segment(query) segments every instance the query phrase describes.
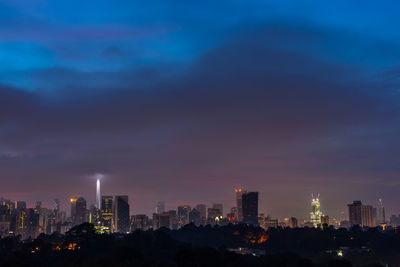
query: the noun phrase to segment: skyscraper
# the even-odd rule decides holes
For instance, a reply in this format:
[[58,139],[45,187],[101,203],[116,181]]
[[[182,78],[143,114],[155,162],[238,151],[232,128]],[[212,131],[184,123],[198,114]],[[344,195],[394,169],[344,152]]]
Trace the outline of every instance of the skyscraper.
[[243,211],[242,196],[245,191],[243,191],[240,187],[239,189],[235,189],[236,198],[237,216],[237,221],[241,222],[242,220],[243,222]]
[[386,222],[385,215],[385,209],[382,202],[382,199],[379,199],[378,214],[378,222],[376,223],[380,224],[384,224]]
[[74,220],[76,213],[76,204],[77,198],[73,197],[75,198],[71,198],[70,200],[71,206],[71,214],[72,222],[74,222]]
[[96,207],[99,209],[101,209],[101,201],[100,186],[100,180],[98,177],[96,184]]
[[348,204],[349,212],[349,220],[350,226],[359,225],[361,225],[362,224],[361,209],[362,204],[361,201],[353,201],[353,204]]
[[361,226],[366,227],[375,227],[373,217],[373,207],[369,205],[362,205],[361,208]]
[[97,227],[101,226],[101,209],[100,211],[97,207],[97,204],[92,204],[90,207],[89,215],[89,219],[88,221],[93,224]]
[[185,206],[179,206],[178,209],[178,223],[179,227],[183,227],[185,225],[189,223],[189,214],[191,210],[191,207],[187,205],[183,205]]
[[378,215],[377,210],[377,208],[373,207],[373,217],[374,225],[379,225],[379,224],[378,220],[379,221],[378,217],[377,213]]
[[75,202],[75,215],[73,218],[73,223],[74,225],[78,225],[83,223],[86,222],[86,216],[87,212],[86,201],[83,197],[79,197]]
[[318,225],[321,225],[321,216],[323,216],[323,214],[320,210],[320,205],[319,196],[319,192],[318,195],[314,197],[313,193],[312,195],[311,208],[310,217],[310,221],[313,225],[314,227],[318,227]]
[[258,192],[250,192],[246,193],[242,193],[242,205],[243,219],[244,223],[248,224],[257,225],[258,223]]
[[115,196],[114,207],[114,227],[115,232],[125,233],[129,232],[130,225],[129,206],[128,200],[128,196],[124,195],[125,196]]
[[158,201],[157,204],[156,209],[156,213],[159,214],[164,213],[165,211],[165,202],[163,201]]
[[112,210],[113,204],[113,197],[111,196],[102,196],[101,207],[101,221],[103,225],[103,226],[108,227],[108,230],[111,231],[112,225],[112,221],[113,215]]

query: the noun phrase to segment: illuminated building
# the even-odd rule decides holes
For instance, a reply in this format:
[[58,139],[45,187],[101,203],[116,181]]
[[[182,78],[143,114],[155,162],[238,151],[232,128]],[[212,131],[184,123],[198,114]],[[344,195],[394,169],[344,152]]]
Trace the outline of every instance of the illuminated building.
[[222,214],[220,210],[221,209],[209,208],[207,214],[208,212],[207,224],[213,225],[218,224],[222,219]]
[[368,205],[362,205],[361,208],[361,226],[366,227],[375,227],[373,217],[373,207]]
[[156,207],[156,213],[159,214],[160,214],[165,212],[165,202],[163,201],[158,201]]
[[291,217],[290,219],[289,217],[289,227],[292,228],[297,228],[298,226],[298,221],[295,217]]
[[197,226],[199,226],[201,221],[200,212],[196,209],[194,209],[190,211],[189,216],[189,221],[190,223],[194,223]]
[[125,196],[117,196],[115,197],[114,208],[114,220],[115,232],[126,233],[130,231],[129,226],[130,226],[130,222],[128,196],[124,195]]
[[381,224],[385,224],[386,222],[385,213],[385,209],[382,202],[382,199],[379,199],[378,214],[378,222],[376,222],[380,225]]
[[231,212],[227,214],[227,219],[228,217],[229,222],[233,223],[237,223],[237,207],[232,207],[231,210]]
[[106,227],[111,231],[112,227],[112,223],[113,215],[112,211],[113,203],[113,197],[111,196],[102,196],[101,211],[101,221],[103,226]]
[[312,195],[311,209],[310,216],[310,221],[313,225],[314,227],[318,227],[318,225],[321,225],[321,216],[323,216],[323,214],[320,210],[320,208],[319,193],[317,197],[314,197],[314,195]]
[[23,236],[24,234],[27,230],[28,225],[27,218],[27,213],[25,208],[20,208],[18,211],[17,228],[16,233]]
[[288,226],[288,222],[289,218],[284,218],[284,220],[283,221],[279,221],[278,226],[282,228],[287,228]]
[[243,211],[242,196],[245,191],[243,189],[239,188],[240,189],[235,189],[236,200],[237,216],[236,214],[237,219],[239,222],[243,221]]
[[86,222],[87,212],[86,201],[83,197],[79,197],[75,202],[75,215],[73,218],[73,225],[78,225],[83,223]]
[[189,214],[191,210],[191,207],[187,205],[183,205],[185,206],[179,206],[178,209],[178,225],[179,227],[183,227],[185,225],[189,223]]
[[155,230],[164,227],[171,229],[172,229],[173,225],[172,215],[166,212],[160,214],[154,213],[153,216],[153,229]]
[[[40,208],[36,216],[38,216],[38,230],[39,234],[44,233],[44,234],[48,233],[47,228],[48,230],[48,225],[51,223],[52,211],[46,208]],[[37,210],[36,208],[35,210]]]
[[348,204],[349,212],[349,222],[351,227],[355,225],[360,225],[362,224],[361,209],[362,204],[361,201],[353,201],[353,204]]
[[264,213],[260,213],[259,215],[258,213],[258,225],[262,226],[264,223],[266,218]]
[[263,227],[264,229],[273,228],[277,228],[278,226],[278,220],[276,219],[271,219],[267,217],[266,219],[265,217],[264,223],[264,227]]
[[101,224],[101,216],[100,212],[101,212],[97,207],[97,206],[92,204],[90,208],[89,217],[89,223],[91,223],[95,225],[96,226],[100,226]]
[[258,223],[258,192],[250,192],[246,193],[242,193],[242,206],[243,218],[243,222],[247,224],[257,225]]
[[77,198],[73,197],[75,198],[71,198],[70,200],[71,208],[71,216],[72,222],[74,222],[76,214],[76,204]]

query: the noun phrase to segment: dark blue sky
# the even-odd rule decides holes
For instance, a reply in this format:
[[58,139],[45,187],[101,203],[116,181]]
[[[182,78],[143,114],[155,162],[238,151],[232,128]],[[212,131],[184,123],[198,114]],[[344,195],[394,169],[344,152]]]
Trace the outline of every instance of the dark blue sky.
[[129,194],[133,213],[151,213],[157,200],[165,200],[169,208],[186,203],[224,203],[226,212],[233,204],[233,189],[238,186],[260,191],[260,211],[275,216],[308,216],[310,192],[321,192],[323,211],[337,218],[348,202],[357,199],[376,206],[378,198],[382,198],[390,214],[400,212],[397,193],[400,189],[399,64],[400,56],[399,5],[398,1],[335,1],[331,3],[312,1],[85,1],[6,0],[0,3],[0,195],[14,199],[41,200],[48,204],[56,196],[65,201],[75,195],[81,195],[94,203],[95,183],[91,177],[96,173],[104,173],[103,190],[109,194]]

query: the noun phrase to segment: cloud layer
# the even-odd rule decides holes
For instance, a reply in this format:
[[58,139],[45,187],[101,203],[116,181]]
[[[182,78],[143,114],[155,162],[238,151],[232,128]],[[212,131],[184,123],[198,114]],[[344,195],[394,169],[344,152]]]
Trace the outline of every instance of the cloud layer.
[[[44,56],[49,64],[39,68],[15,68],[10,72],[3,72],[0,92],[0,177],[3,181],[0,194],[14,198],[49,201],[56,197],[68,199],[72,195],[82,195],[94,202],[95,184],[91,176],[100,172],[106,175],[102,188],[109,194],[130,194],[134,213],[151,213],[156,200],[164,200],[172,206],[178,203],[223,202],[227,210],[233,205],[233,189],[239,186],[259,191],[261,211],[276,216],[291,216],[306,217],[310,192],[321,192],[325,210],[336,217],[346,208],[345,203],[359,198],[373,205],[380,196],[396,212],[399,166],[399,124],[398,73],[394,64],[400,51],[395,44],[352,35],[348,32],[306,23],[295,26],[282,22],[232,25],[218,43],[199,49],[192,56],[175,59],[153,54],[139,64],[134,59],[143,58],[140,49],[135,52],[125,39],[118,35],[119,44],[109,44],[110,35],[101,40],[92,35],[84,34],[98,48],[78,64],[74,59],[62,61],[58,56]],[[50,41],[74,50],[68,41],[51,37]],[[7,76],[16,78],[8,83]],[[76,56],[83,51],[73,51]]]

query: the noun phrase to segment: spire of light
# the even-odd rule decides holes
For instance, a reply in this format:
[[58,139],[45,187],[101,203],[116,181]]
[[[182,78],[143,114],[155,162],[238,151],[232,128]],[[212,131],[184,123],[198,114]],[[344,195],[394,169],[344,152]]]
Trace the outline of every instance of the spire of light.
[[96,205],[98,209],[101,209],[101,202],[100,189],[100,175],[98,175],[99,178],[97,178],[96,189]]

